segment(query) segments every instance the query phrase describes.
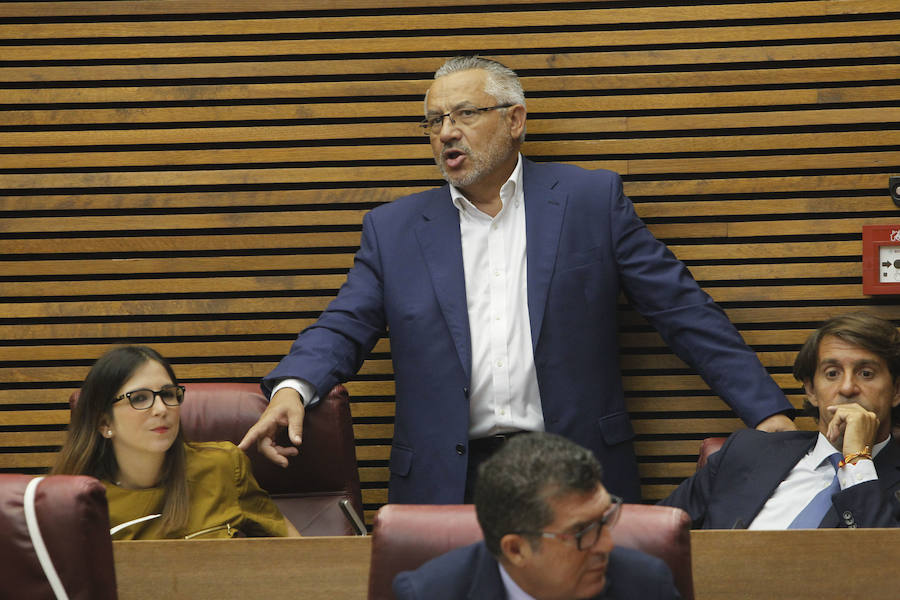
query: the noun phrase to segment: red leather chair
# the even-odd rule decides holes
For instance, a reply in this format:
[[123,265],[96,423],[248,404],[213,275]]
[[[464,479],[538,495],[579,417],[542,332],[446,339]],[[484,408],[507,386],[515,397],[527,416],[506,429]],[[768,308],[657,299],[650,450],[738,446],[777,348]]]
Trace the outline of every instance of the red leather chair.
[[[61,584],[71,600],[115,600],[117,596],[105,487],[91,476],[47,476],[37,484],[34,505],[41,538]],[[17,474],[0,474],[0,591],[0,598],[27,598],[31,600],[55,600],[56,596],[42,567],[27,527],[23,497],[32,476]]]
[[[379,509],[374,518],[368,600],[393,600],[391,585],[394,577],[401,571],[415,569],[431,559],[457,547],[473,543],[483,538],[473,505],[412,505],[390,504]],[[613,539],[617,545],[633,548],[658,557],[665,561],[672,571],[676,586],[685,600],[693,600],[690,543],[690,517],[678,508],[635,504],[624,504],[619,521],[613,530]]]
[[719,450],[727,439],[726,437],[709,437],[702,440],[698,457],[697,466],[698,470],[706,464],[709,456]]
[[[365,527],[361,518],[363,511],[348,393],[343,386],[339,385],[306,412],[300,455],[290,458],[288,468],[281,468],[259,454],[254,447],[248,451],[254,476],[261,487],[267,491],[282,512],[304,536],[344,535],[365,535]],[[185,383],[185,396],[181,411],[181,422],[185,437],[191,441],[230,441],[237,444],[266,408],[267,401],[256,383]],[[288,445],[286,432],[282,430],[279,444]],[[70,400],[73,406],[77,396],[77,391]]]

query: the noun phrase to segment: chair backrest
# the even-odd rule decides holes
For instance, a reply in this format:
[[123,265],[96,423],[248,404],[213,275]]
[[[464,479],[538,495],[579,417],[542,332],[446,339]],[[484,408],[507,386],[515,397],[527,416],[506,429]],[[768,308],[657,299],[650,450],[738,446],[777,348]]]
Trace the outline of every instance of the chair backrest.
[[[401,571],[415,569],[431,559],[455,548],[483,539],[473,505],[411,505],[389,504],[379,509],[374,518],[368,600],[393,600],[391,585],[394,577]],[[612,531],[616,545],[633,548],[658,557],[667,563],[672,571],[676,586],[685,600],[693,600],[690,546],[690,517],[679,508],[632,504],[624,504],[619,522]]]
[[705,465],[710,455],[718,451],[727,439],[726,437],[710,437],[702,440],[698,457],[696,469],[698,470]]
[[[94,477],[57,475],[46,477],[37,485],[34,506],[41,537],[61,583],[70,599],[116,600],[117,596],[113,556],[105,488]],[[55,595],[41,566],[26,523],[23,497],[31,476],[18,474],[0,474],[0,557],[0,598],[28,598],[33,600],[56,599]]]
[[[341,535],[354,535],[359,533],[341,506],[341,501],[349,501],[350,509],[359,517],[363,510],[348,394],[343,386],[339,385],[306,412],[300,455],[290,458],[288,468],[281,468],[258,453],[255,447],[248,450],[254,476],[261,487],[267,491],[282,512],[304,536]],[[237,444],[266,408],[268,402],[255,383],[204,382],[200,383],[185,383],[185,396],[181,411],[181,423],[185,438],[191,441],[230,441]],[[277,442],[282,445],[289,445],[286,431],[282,431]],[[70,400],[73,405],[77,398],[77,391]]]

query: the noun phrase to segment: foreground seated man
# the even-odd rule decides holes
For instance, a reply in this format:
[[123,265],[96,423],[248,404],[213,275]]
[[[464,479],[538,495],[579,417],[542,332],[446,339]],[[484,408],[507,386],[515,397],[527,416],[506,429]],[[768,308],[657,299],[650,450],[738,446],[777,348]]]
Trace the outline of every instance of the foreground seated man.
[[793,374],[806,390],[805,408],[817,418],[818,432],[784,432],[767,434],[746,429],[733,434],[696,474],[682,483],[662,504],[683,508],[691,515],[695,528],[736,528],[765,529],[859,527],[895,527],[900,525],[900,444],[891,437],[892,424],[900,423],[900,335],[892,324],[874,316],[860,313],[830,318],[806,340],[794,363]]
[[601,466],[591,452],[560,436],[546,433],[529,433],[514,437],[480,467],[474,500],[478,520],[484,534],[484,541],[452,551],[427,563],[415,571],[402,572],[394,579],[394,593],[399,600],[414,599],[442,600],[475,598],[527,600],[600,598],[609,599],[680,599],[668,567],[661,560],[627,548],[614,548],[610,531],[619,516],[622,499],[609,494],[601,483]]

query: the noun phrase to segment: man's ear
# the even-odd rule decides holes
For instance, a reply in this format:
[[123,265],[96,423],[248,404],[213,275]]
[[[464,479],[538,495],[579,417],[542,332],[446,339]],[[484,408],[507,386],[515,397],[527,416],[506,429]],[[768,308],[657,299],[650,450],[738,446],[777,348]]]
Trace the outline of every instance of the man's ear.
[[894,396],[892,400],[892,407],[896,407],[896,406],[900,405],[900,377],[896,377],[894,381]]
[[505,534],[500,541],[500,546],[501,552],[506,561],[512,565],[518,567],[522,567],[527,564],[532,553],[532,549],[528,540],[524,537],[518,534]]
[[813,406],[818,407],[818,402],[816,398],[813,381],[810,379],[806,379],[803,383],[804,390],[806,394],[808,402]]
[[518,103],[507,109],[507,116],[510,129],[510,133],[513,139],[519,139],[525,128],[526,116],[526,108]]

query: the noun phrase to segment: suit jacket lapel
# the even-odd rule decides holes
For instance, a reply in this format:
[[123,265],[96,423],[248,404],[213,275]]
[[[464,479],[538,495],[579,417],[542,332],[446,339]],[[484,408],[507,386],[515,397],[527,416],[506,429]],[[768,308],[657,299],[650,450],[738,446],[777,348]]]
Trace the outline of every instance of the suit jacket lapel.
[[471,349],[464,274],[458,211],[451,201],[447,185],[433,192],[432,198],[423,214],[423,221],[416,226],[415,233],[431,277],[432,284],[443,316],[448,326],[467,379],[471,377]]
[[883,490],[889,490],[895,486],[900,480],[900,444],[896,439],[892,439],[886,447],[874,458],[874,462],[878,476],[880,482]]
[[527,262],[527,292],[533,351],[536,347],[539,339],[552,276],[555,266],[562,223],[567,201],[567,194],[555,189],[559,182],[548,167],[536,164],[523,158],[523,182],[526,218]]
[[738,516],[743,522],[744,528],[748,527],[762,509],[768,500],[797,463],[816,444],[816,435],[809,437],[790,437],[774,436],[770,443],[765,444],[757,455],[757,464],[750,467],[744,475],[752,474],[752,480],[746,481],[742,489],[750,491],[745,497],[747,502],[743,504],[746,513]]

